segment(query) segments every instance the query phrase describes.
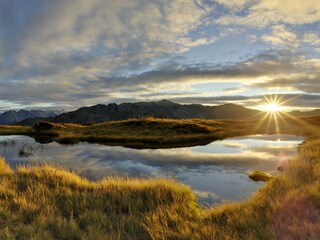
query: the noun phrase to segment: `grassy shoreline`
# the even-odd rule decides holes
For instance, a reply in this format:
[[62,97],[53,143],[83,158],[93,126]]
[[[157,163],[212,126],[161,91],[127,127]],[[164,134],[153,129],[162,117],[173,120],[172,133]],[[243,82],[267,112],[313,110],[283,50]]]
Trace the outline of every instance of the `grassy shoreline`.
[[277,133],[301,135],[310,137],[320,131],[320,127],[318,123],[320,120],[320,116],[316,117],[289,119],[274,121],[267,118],[260,121],[254,120],[249,121],[241,120],[218,120],[184,119],[180,120],[151,118],[141,119],[133,119],[103,123],[91,125],[67,124],[60,124],[45,122],[36,127],[14,126],[0,126],[0,135],[26,135],[32,137],[37,141],[45,143],[55,141],[64,144],[74,144],[83,141],[114,146],[122,146],[136,148],[164,148],[183,147],[201,145],[207,144],[215,140],[219,140],[231,137],[256,134],[272,134]]
[[[280,125],[281,133],[301,134],[309,138],[299,148],[298,155],[289,165],[282,175],[273,178],[266,184],[250,199],[242,202],[225,204],[205,208],[197,204],[195,196],[189,187],[174,181],[156,178],[144,180],[138,179],[108,178],[98,182],[90,182],[62,168],[49,166],[20,167],[14,172],[4,160],[0,160],[0,239],[228,239],[232,240],[249,239],[320,239],[320,133],[317,118],[311,118]],[[135,131],[141,126],[147,139],[157,134],[177,133],[181,126],[174,120],[167,120],[147,119],[148,123],[135,120],[108,123],[111,127],[104,124],[87,126],[73,125],[54,125],[52,129],[38,130],[42,134],[52,136],[57,140],[67,137],[74,138],[76,134],[87,137],[98,131],[104,131],[102,136],[122,130]],[[183,125],[183,137],[193,132],[198,126],[186,133],[186,121],[199,124],[219,133],[222,137],[247,134],[252,132],[259,133],[272,133],[271,128],[253,128],[257,125],[246,120],[247,124],[224,121],[186,120],[178,122]],[[20,127],[1,127],[0,132],[4,133],[3,128],[8,132],[33,136],[35,129]],[[152,128],[145,128],[151,122]]]
[[16,171],[11,170],[4,160],[0,160],[0,239],[267,239],[317,239],[320,235],[320,180],[320,138],[315,138],[305,142],[299,148],[299,156],[291,162],[284,174],[271,180],[250,199],[246,201],[205,208],[197,204],[195,196],[189,187],[171,180],[157,178],[144,180],[138,179],[109,178],[98,182],[91,182],[76,175],[62,168],[47,166],[19,167]]

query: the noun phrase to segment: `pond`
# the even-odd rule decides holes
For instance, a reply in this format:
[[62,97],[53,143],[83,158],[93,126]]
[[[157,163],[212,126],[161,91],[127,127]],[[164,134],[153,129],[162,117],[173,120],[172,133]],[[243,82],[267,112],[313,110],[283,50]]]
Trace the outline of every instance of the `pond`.
[[242,200],[248,198],[264,184],[260,182],[254,182],[248,178],[247,171],[252,170],[266,171],[277,174],[277,168],[297,154],[297,145],[302,142],[304,138],[291,135],[253,135],[249,136],[230,138],[220,141],[216,141],[204,146],[167,149],[135,149],[113,146],[108,146],[83,142],[75,145],[61,145],[57,143],[42,144],[38,143],[32,138],[24,136],[0,136],[0,154],[14,167],[19,164],[52,163],[65,166],[81,175],[93,180],[97,180],[107,176],[152,177],[168,177],[176,179],[183,183],[190,185],[197,196],[200,203],[205,204],[220,203],[225,201]]

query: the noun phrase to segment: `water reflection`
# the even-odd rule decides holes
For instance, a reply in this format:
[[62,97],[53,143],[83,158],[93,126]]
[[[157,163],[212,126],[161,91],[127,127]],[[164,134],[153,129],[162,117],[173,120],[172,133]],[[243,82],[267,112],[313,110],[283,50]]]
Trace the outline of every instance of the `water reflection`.
[[258,170],[276,172],[277,167],[283,164],[291,157],[296,155],[297,144],[303,141],[303,138],[290,135],[256,135],[250,136],[233,138],[214,142],[205,146],[171,149],[148,149],[140,150],[127,148],[85,143],[69,146],[52,143],[43,145],[35,142],[32,138],[21,136],[0,136],[0,154],[6,158],[13,166],[17,164],[48,163],[54,163],[65,166],[90,179],[98,179],[112,175],[122,175],[138,177],[155,176],[173,177],[191,186],[197,195],[200,201],[205,203],[220,202],[226,200],[238,200],[247,198],[263,184],[249,180],[246,173],[249,170]]

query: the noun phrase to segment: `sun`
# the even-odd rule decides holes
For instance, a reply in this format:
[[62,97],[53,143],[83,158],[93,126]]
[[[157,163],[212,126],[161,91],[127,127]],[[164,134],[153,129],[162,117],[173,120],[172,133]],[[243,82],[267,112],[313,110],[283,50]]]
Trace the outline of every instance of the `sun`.
[[268,132],[274,132],[280,135],[282,127],[287,125],[287,119],[294,120],[296,119],[288,112],[293,109],[287,104],[296,98],[296,97],[284,100],[282,96],[276,95],[266,95],[263,100],[258,100],[257,110],[261,111],[256,115],[262,117],[257,121],[256,125],[253,130],[258,132],[262,130]]
[[269,103],[264,105],[263,104],[262,109],[268,112],[278,112],[283,110],[283,107],[277,103]]
[[265,100],[263,104],[258,107],[263,111],[270,113],[276,113],[285,111],[288,108],[283,105],[286,102],[282,102],[281,99],[276,96],[273,97],[265,98]]

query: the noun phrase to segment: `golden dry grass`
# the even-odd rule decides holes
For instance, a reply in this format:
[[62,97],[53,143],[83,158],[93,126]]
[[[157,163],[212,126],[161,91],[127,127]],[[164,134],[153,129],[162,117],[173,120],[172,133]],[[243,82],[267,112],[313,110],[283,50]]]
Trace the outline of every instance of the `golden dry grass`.
[[33,137],[37,140],[46,142],[51,141],[55,141],[66,144],[72,144],[84,141],[109,145],[118,145],[137,148],[166,148],[192,146],[196,145],[207,144],[212,141],[229,137],[256,134],[270,134],[277,133],[292,134],[310,136],[320,131],[320,116],[304,118],[294,118],[284,115],[279,115],[278,117],[268,116],[259,120],[215,120],[193,119],[171,119],[153,118],[131,119],[120,121],[114,121],[90,125],[68,124],[61,124],[44,122],[44,127],[38,127],[0,126],[0,135],[27,135]]
[[24,126],[0,126],[0,135],[28,135],[32,133],[33,132],[32,128]]
[[[295,133],[310,137],[300,148],[298,157],[291,161],[287,170],[280,176],[274,178],[258,191],[253,198],[247,201],[208,208],[204,208],[196,203],[195,196],[189,187],[171,180],[157,179],[131,179],[111,178],[98,182],[90,182],[62,168],[47,166],[21,167],[14,172],[3,159],[0,163],[0,239],[232,239],[320,239],[320,160],[319,117],[279,121],[281,133]],[[125,143],[146,140],[161,145],[161,141],[171,140],[194,139],[196,135],[201,139],[208,136],[221,137],[268,132],[273,128],[272,133],[276,130],[275,126],[267,126],[263,121],[260,125],[253,121],[219,121],[194,119],[190,120],[169,120],[148,118],[106,123],[87,126],[60,124],[54,125],[53,129],[49,130],[50,134],[58,139],[68,139],[100,141],[121,140]],[[32,135],[34,130],[24,127],[0,127],[2,134],[20,134]]]
[[320,139],[311,139],[299,147],[299,156],[291,162],[288,169],[280,176],[274,178],[258,191],[252,199],[243,202],[226,204],[214,207],[204,208],[196,203],[195,196],[189,187],[171,180],[159,179],[134,179],[110,178],[97,182],[91,182],[76,175],[62,168],[46,166],[20,167],[13,172],[3,159],[0,162],[0,239],[233,239],[319,239],[320,221]]

